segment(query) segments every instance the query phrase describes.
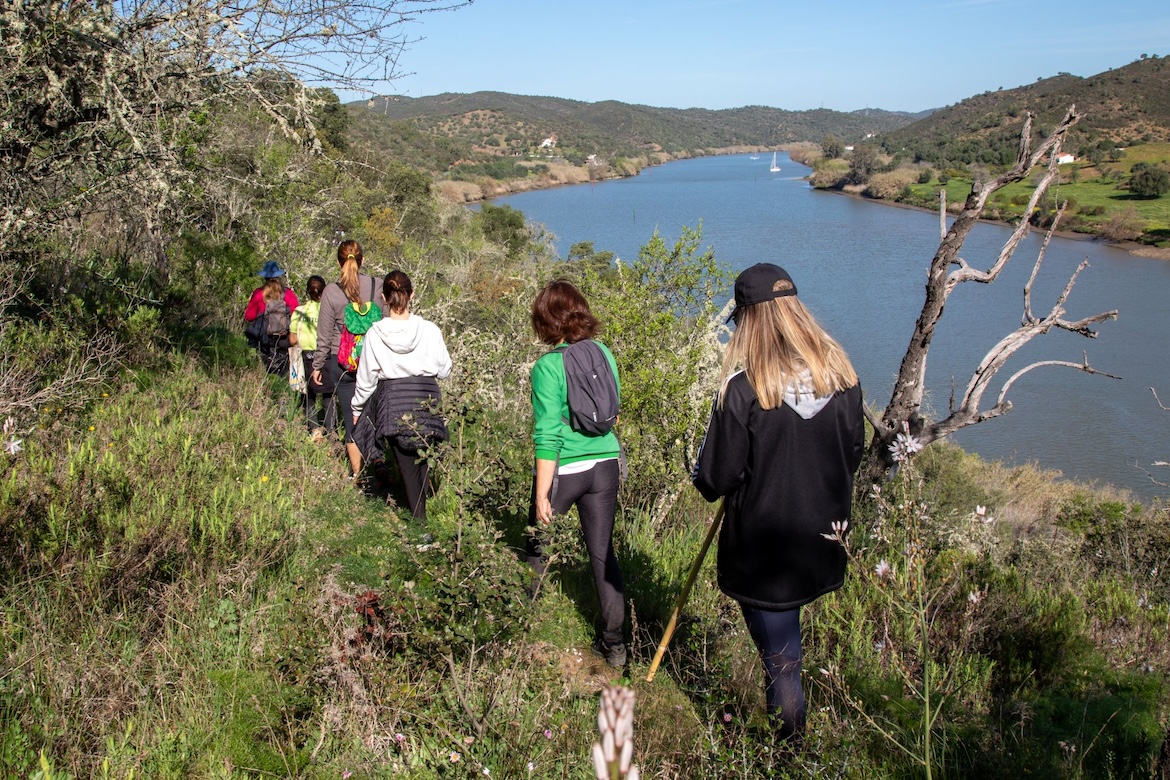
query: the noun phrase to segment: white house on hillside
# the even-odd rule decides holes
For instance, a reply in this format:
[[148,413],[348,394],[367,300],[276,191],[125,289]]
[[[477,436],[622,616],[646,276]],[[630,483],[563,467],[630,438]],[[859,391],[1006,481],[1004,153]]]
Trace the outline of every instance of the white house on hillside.
[[557,141],[557,137],[555,133],[553,133],[542,141],[539,148],[543,149],[546,148],[550,149],[555,148]]
[[1056,161],[1058,165],[1068,164],[1075,161],[1075,156],[1069,153],[1062,153],[1057,157]]

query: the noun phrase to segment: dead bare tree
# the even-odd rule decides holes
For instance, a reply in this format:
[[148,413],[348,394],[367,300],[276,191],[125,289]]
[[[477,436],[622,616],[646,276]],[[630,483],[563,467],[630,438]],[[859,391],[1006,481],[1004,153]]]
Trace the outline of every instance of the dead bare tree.
[[[864,478],[870,483],[881,480],[893,464],[890,447],[899,433],[908,429],[924,445],[965,427],[999,416],[1012,409],[1006,394],[1022,375],[1042,366],[1065,366],[1091,373],[1103,373],[1091,367],[1086,357],[1080,362],[1053,360],[1034,362],[1015,372],[1001,387],[995,402],[990,408],[981,408],[984,396],[1007,361],[1029,341],[1056,328],[1071,331],[1093,339],[1097,334],[1090,326],[1117,316],[1116,309],[1073,321],[1064,318],[1066,299],[1088,260],[1080,264],[1047,314],[1038,317],[1033,311],[1032,288],[1061,215],[1061,210],[1046,234],[1023,293],[1024,309],[1021,326],[1001,339],[980,361],[957,405],[953,397],[946,417],[936,421],[925,421],[920,414],[924,396],[927,359],[932,339],[948,298],[960,283],[972,281],[988,285],[996,280],[1031,227],[1026,216],[1030,215],[1058,174],[1056,159],[1067,133],[1080,118],[1073,105],[1056,129],[1033,149],[1031,113],[1026,117],[1022,130],[1015,166],[996,178],[974,184],[962,210],[949,230],[945,230],[945,198],[940,206],[941,241],[931,263],[927,279],[925,301],[897,376],[889,404],[880,416],[866,410],[875,432],[869,447]],[[995,262],[986,271],[970,266],[959,254],[967,237],[981,215],[989,198],[1005,185],[1022,179],[1047,158],[1047,166],[1028,203],[1022,218],[1002,248]]]

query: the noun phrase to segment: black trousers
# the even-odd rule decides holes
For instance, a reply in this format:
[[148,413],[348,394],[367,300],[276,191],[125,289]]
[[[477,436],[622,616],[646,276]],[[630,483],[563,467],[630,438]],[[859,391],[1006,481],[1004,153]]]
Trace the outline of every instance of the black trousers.
[[[601,461],[588,471],[556,477],[550,498],[554,513],[563,514],[576,504],[601,609],[601,637],[608,646],[623,642],[624,598],[622,577],[612,542],[620,473],[618,459]],[[526,560],[542,578],[548,561],[541,552],[539,538],[530,537],[526,546]],[[529,519],[530,525],[536,526],[534,484]]]
[[288,353],[289,339],[287,334],[282,336],[269,336],[268,343],[258,348],[261,360],[267,372],[273,375],[282,375],[287,378],[289,370],[289,357]]
[[[314,391],[312,382],[306,381],[305,404],[305,413],[309,432],[321,429],[331,435],[336,433],[338,420],[337,407],[334,393],[319,393]],[[302,360],[306,379],[312,375],[313,352],[302,352]],[[323,409],[318,409],[318,400],[320,400]]]
[[[352,443],[354,425],[352,407],[352,403],[356,390],[356,372],[343,371],[337,383],[335,395],[340,407],[340,412],[345,433],[345,443]],[[329,359],[335,361],[336,357],[331,355]]]
[[400,448],[396,443],[392,443],[389,448],[393,453],[402,481],[408,504],[415,519],[425,520],[427,493],[429,487],[428,480],[429,465],[425,459],[420,462],[418,451]]

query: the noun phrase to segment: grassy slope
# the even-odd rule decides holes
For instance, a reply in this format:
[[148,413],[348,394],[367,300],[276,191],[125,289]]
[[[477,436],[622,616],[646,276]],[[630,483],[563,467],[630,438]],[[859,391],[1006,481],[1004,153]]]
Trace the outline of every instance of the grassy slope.
[[[283,382],[269,385],[232,336],[211,342],[216,361],[176,367],[114,391],[78,420],[52,420],[17,459],[8,459],[0,499],[5,516],[27,518],[11,531],[1,606],[5,615],[0,703],[6,726],[0,758],[4,773],[26,774],[43,754],[51,776],[243,777],[475,777],[591,777],[587,759],[599,687],[622,676],[587,656],[595,604],[571,519],[549,534],[557,574],[534,604],[524,597],[525,570],[518,555],[524,521],[524,432],[484,411],[452,417],[453,443],[437,464],[438,491],[426,528],[351,489],[340,459],[305,441]],[[934,448],[854,517],[852,574],[846,588],[805,609],[812,750],[785,769],[760,722],[759,668],[735,607],[717,592],[709,559],[657,680],[643,683],[646,667],[709,511],[687,492],[665,518],[623,504],[616,534],[633,625],[629,684],[637,691],[636,759],[647,777],[769,777],[829,772],[844,777],[905,777],[920,754],[924,661],[940,711],[932,762],[951,775],[977,777],[1033,770],[1043,776],[1132,776],[1147,772],[1165,728],[1170,579],[1146,565],[1170,549],[1166,517],[1023,470],[1000,471],[949,448]],[[889,579],[873,574],[879,558],[894,563]],[[978,503],[1000,518],[990,523],[973,511]]]
[[[1114,214],[1131,211],[1138,221],[1138,226],[1150,240],[1163,242],[1170,238],[1170,195],[1154,198],[1133,197],[1123,185],[1128,180],[1130,168],[1138,161],[1170,167],[1170,143],[1151,143],[1128,148],[1125,157],[1114,163],[1105,163],[1098,167],[1080,163],[1062,166],[1061,183],[1049,189],[1050,200],[1069,203],[1062,227],[1080,232],[1100,235]],[[911,196],[899,200],[935,208],[940,187],[947,190],[947,202],[953,206],[962,205],[970,191],[971,179],[954,175],[944,187],[935,179],[925,184],[910,184]],[[1023,209],[1034,188],[1029,179],[1004,187],[992,200],[988,210],[994,218],[1012,221],[1023,215]],[[1072,168],[1078,166],[1074,183]],[[1105,174],[1110,171],[1115,172],[1112,179]]]

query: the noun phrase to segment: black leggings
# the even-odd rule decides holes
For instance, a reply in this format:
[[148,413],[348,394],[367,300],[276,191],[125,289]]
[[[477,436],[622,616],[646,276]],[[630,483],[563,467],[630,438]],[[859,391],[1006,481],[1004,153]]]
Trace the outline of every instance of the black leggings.
[[[328,435],[335,435],[337,430],[337,406],[333,392],[321,393],[314,391],[312,382],[308,381],[313,371],[312,367],[314,355],[312,351],[304,351],[302,355],[304,370],[304,374],[306,378],[305,411],[309,432],[323,429]],[[322,402],[324,415],[324,424],[321,420],[321,411],[317,408],[319,398]],[[321,373],[327,374],[328,366]]]
[[414,450],[407,450],[399,447],[397,443],[393,443],[389,446],[394,455],[401,477],[408,504],[415,519],[425,520],[428,485],[428,464],[426,460],[419,460],[419,453]]
[[[563,514],[576,504],[601,608],[602,627],[601,636],[606,644],[612,646],[623,642],[624,598],[622,578],[612,541],[619,481],[619,465],[617,459],[600,461],[586,472],[557,476],[550,494],[550,502],[555,514]],[[540,540],[530,536],[526,549],[526,557],[539,576],[543,576],[547,562],[540,549]],[[529,524],[536,526],[534,495],[530,507]]]
[[[352,403],[356,390],[356,372],[342,371],[336,386],[335,394],[340,410],[346,443],[353,443],[353,434],[354,424],[352,408]],[[330,356],[330,360],[336,360],[336,356]]]
[[806,719],[805,699],[801,685],[802,654],[799,608],[781,611],[764,610],[741,604],[748,630],[759,650],[764,665],[766,702],[769,716],[783,718],[778,728],[779,735],[785,739],[803,733]]

